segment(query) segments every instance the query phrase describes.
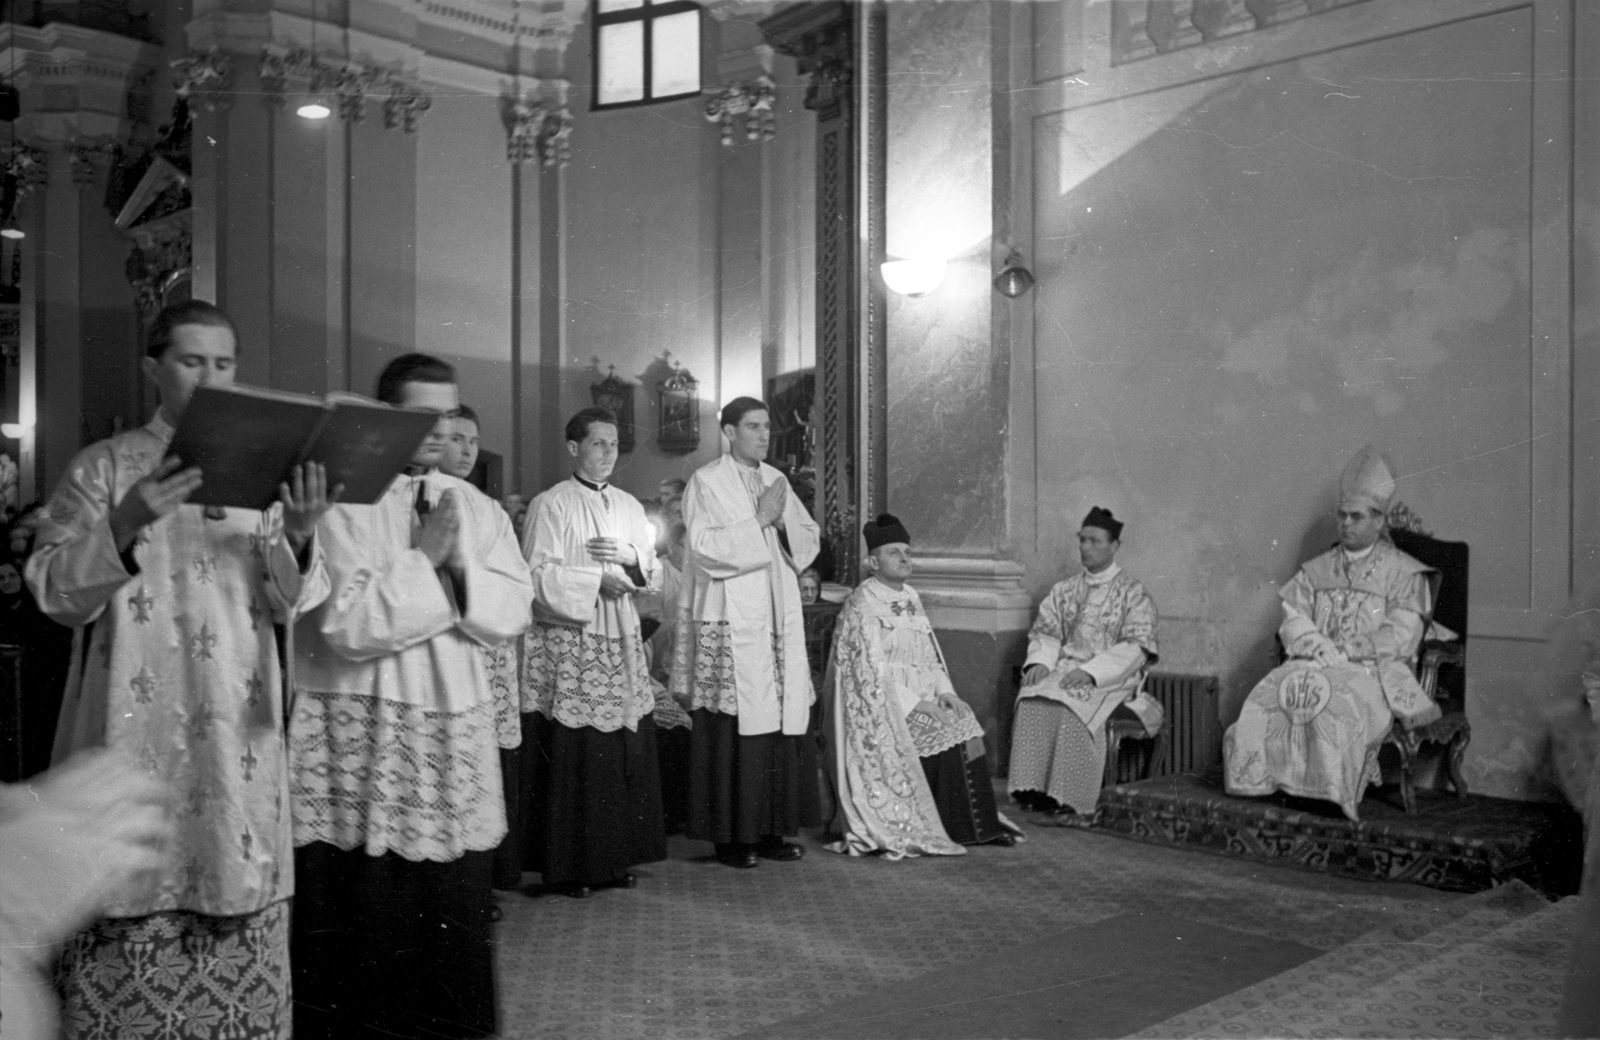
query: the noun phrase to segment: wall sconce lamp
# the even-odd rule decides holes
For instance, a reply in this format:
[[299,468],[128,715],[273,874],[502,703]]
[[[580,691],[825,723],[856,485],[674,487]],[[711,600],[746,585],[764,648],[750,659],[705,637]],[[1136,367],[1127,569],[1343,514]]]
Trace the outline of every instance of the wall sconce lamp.
[[0,423],[0,434],[9,439],[18,440],[23,438],[29,433],[33,426],[32,422],[26,423],[19,422],[15,423]]
[[881,273],[888,288],[907,297],[921,297],[938,288],[945,276],[947,267],[946,261],[939,259],[905,259],[885,262],[881,266]]
[[1027,293],[1036,283],[1035,277],[1023,263],[1021,256],[1013,250],[1002,265],[1002,269],[993,281],[994,286],[1001,294],[1010,299],[1015,299]]

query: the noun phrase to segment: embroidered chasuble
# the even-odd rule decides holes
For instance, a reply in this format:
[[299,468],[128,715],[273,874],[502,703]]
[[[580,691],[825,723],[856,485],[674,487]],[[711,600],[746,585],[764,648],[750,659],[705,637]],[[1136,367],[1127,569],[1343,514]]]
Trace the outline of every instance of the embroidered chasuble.
[[1353,820],[1367,785],[1378,781],[1377,753],[1394,720],[1409,728],[1438,720],[1441,711],[1423,692],[1412,670],[1433,602],[1438,573],[1382,540],[1362,554],[1351,554],[1338,547],[1308,561],[1280,592],[1285,617],[1278,632],[1288,660],[1257,683],[1225,737],[1226,789],[1236,795],[1264,795],[1279,789],[1294,795],[1333,801]]
[[[1038,664],[1050,670],[1044,679],[1019,691],[1008,788],[1011,792],[1037,790],[1082,813],[1093,810],[1105,764],[1105,725],[1112,712],[1125,703],[1154,734],[1163,722],[1159,704],[1142,691],[1144,670],[1158,659],[1156,632],[1157,609],[1152,598],[1142,584],[1114,563],[1098,574],[1081,572],[1055,585],[1041,603],[1030,633],[1025,669]],[[1060,680],[1075,668],[1094,678],[1092,686],[1062,689]]]
[[[466,482],[433,469],[422,475],[401,475],[376,504],[335,506],[318,526],[332,588],[325,606],[302,620],[297,630],[297,699],[291,722],[295,844],[323,843],[376,856],[392,851],[409,860],[451,861],[468,851],[492,850],[506,834],[495,706],[483,649],[514,639],[528,627],[534,588],[505,511]],[[417,505],[436,510],[445,490],[455,491],[461,519],[459,536],[465,581],[443,581],[415,542],[420,525]]]
[[797,575],[813,561],[820,547],[820,532],[791,487],[786,498],[781,540],[778,527],[761,528],[755,511],[763,488],[786,478],[771,465],[743,466],[729,454],[693,473],[682,504],[687,533],[687,554],[671,674],[672,692],[691,709],[736,715],[740,736],[805,734],[814,696],[806,657],[804,625]]
[[[286,1038],[289,1028],[288,899],[294,893],[282,683],[275,627],[322,601],[329,588],[318,539],[313,539],[303,574],[283,536],[281,506],[259,511],[183,505],[144,528],[126,553],[118,553],[108,521],[110,510],[163,459],[173,429],[159,416],[146,426],[96,443],[75,456],[41,519],[36,550],[25,570],[42,612],[77,631],[55,748],[57,761],[81,749],[103,745],[124,748],[142,768],[172,784],[176,831],[162,867],[151,883],[117,895],[98,922],[65,944],[57,974],[66,1037],[122,1035],[128,1021],[170,1032],[204,1021],[221,1036]],[[165,966],[223,961],[239,965],[226,982],[213,972],[170,970]]]
[[522,696],[523,710],[535,712],[569,727],[587,727],[603,732],[637,729],[639,719],[654,711],[655,701],[633,596],[605,598],[600,593],[602,575],[608,571],[627,576],[623,567],[593,560],[586,546],[590,539],[609,536],[632,546],[638,555],[634,584],[642,577],[646,587],[658,586],[661,580],[648,521],[639,500],[612,485],[598,491],[571,477],[537,498],[524,536],[524,549],[534,583],[534,622],[525,640]]
[[983,729],[964,702],[953,712],[926,709],[940,694],[955,694],[934,633],[915,590],[907,585],[898,591],[871,577],[853,592],[840,613],[828,675],[832,764],[845,824],[843,841],[827,846],[833,851],[859,855],[882,850],[889,860],[918,855],[961,855],[966,851],[946,833],[920,760],[983,737]]
[[313,539],[311,566],[303,576],[282,533],[281,506],[261,511],[182,506],[143,529],[126,555],[118,554],[108,521],[111,507],[161,462],[173,429],[159,416],[146,426],[92,445],[76,456],[41,519],[37,549],[25,568],[40,609],[62,624],[79,627],[56,743],[57,761],[84,747],[122,746],[147,770],[171,783],[177,796],[177,833],[158,881],[149,891],[124,893],[108,908],[107,916],[130,917],[179,908],[217,916],[251,913],[292,894],[282,719],[282,685],[274,626],[317,604],[329,590],[320,548]]

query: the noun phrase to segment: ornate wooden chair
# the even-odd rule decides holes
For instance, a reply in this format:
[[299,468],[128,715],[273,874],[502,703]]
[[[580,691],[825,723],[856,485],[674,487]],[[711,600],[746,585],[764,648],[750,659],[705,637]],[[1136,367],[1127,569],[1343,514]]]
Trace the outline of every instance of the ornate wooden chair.
[[1390,516],[1390,535],[1397,548],[1439,572],[1439,581],[1434,590],[1434,610],[1428,621],[1447,627],[1456,638],[1448,641],[1425,637],[1418,654],[1417,677],[1424,692],[1438,703],[1443,713],[1438,721],[1409,731],[1395,725],[1385,743],[1396,747],[1401,759],[1401,794],[1406,814],[1417,812],[1413,779],[1424,749],[1431,746],[1441,749],[1441,770],[1458,798],[1468,792],[1461,774],[1461,764],[1472,733],[1465,709],[1465,643],[1468,625],[1469,547],[1466,543],[1441,541],[1420,530],[1420,525],[1403,505],[1397,503]]

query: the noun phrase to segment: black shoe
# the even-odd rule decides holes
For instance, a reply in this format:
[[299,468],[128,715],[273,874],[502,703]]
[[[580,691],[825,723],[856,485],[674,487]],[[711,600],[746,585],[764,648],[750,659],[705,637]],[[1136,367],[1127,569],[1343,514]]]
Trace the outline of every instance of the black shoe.
[[760,841],[755,847],[754,852],[763,858],[781,862],[792,862],[803,858],[806,850],[799,845],[787,842],[776,836],[768,836]]
[[1016,836],[1007,830],[996,837],[989,840],[986,844],[1010,847],[1015,845],[1017,840]]
[[581,899],[588,898],[592,893],[590,886],[579,883],[571,883],[554,886],[554,891],[575,899]]
[[622,872],[610,880],[599,887],[630,889],[636,888],[638,883],[635,875],[629,872]]
[[741,843],[720,843],[716,846],[716,857],[719,862],[727,866],[741,869],[756,868],[760,864],[755,851],[751,846]]

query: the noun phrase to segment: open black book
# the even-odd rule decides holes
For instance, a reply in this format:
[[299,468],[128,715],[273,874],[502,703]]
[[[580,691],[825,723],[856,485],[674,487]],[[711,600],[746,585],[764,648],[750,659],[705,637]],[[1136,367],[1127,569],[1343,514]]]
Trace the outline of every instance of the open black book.
[[438,419],[437,413],[391,406],[350,395],[330,395],[327,399],[305,394],[237,386],[228,388],[198,387],[191,397],[168,451],[182,460],[183,467],[200,466],[204,483],[188,501],[198,505],[264,509],[279,499],[279,484],[290,481],[295,467],[308,460],[325,466],[329,489],[343,484],[342,503],[369,504],[376,501],[413,456]]

